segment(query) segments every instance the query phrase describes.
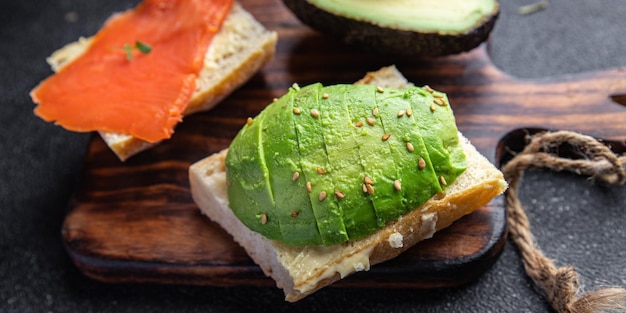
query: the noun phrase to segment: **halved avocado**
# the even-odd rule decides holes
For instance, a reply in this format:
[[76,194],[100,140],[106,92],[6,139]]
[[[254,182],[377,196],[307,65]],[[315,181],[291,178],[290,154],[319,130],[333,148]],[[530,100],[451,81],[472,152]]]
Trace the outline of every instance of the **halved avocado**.
[[304,23],[321,32],[338,37],[348,44],[358,45],[372,51],[388,54],[428,57],[455,54],[473,49],[486,40],[494,25],[499,13],[499,3],[495,0],[442,0],[438,1],[418,0],[384,1],[340,0],[283,0],[286,6]]

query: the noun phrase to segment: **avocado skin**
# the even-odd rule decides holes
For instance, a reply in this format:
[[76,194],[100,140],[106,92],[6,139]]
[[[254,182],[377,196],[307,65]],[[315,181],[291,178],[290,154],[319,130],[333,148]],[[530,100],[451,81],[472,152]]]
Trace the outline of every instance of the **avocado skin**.
[[435,57],[456,54],[470,50],[478,46],[488,38],[494,26],[499,15],[499,7],[479,25],[462,33],[425,32],[411,31],[382,27],[371,23],[333,14],[317,7],[304,0],[282,0],[286,7],[290,9],[301,22],[323,33],[338,38],[348,45],[357,46],[367,51],[383,54],[417,57]]

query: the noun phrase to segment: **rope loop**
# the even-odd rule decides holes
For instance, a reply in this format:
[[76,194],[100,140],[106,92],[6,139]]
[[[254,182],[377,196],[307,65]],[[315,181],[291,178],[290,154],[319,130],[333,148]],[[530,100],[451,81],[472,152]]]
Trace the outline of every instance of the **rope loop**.
[[[537,134],[531,138],[528,145],[501,169],[510,188],[505,192],[509,236],[519,249],[527,275],[531,278],[557,313],[582,313],[603,312],[619,310],[626,312],[626,290],[622,288],[606,288],[587,293],[583,292],[578,280],[578,274],[573,266],[556,267],[553,261],[546,257],[536,243],[530,229],[530,223],[517,195],[517,189],[524,170],[531,167],[550,169],[556,171],[569,171],[581,175],[589,176],[592,181],[607,184],[623,184],[626,180],[626,156],[617,156],[605,145],[591,137],[568,131],[557,131]],[[570,145],[581,158],[574,159],[561,157],[554,151],[564,144]]]

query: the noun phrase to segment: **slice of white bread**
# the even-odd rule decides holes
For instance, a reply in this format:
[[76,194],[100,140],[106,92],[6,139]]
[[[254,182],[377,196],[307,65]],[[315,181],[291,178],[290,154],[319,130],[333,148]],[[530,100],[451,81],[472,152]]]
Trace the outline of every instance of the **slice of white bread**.
[[[222,226],[247,252],[266,274],[274,279],[278,287],[283,289],[287,301],[294,302],[354,272],[368,270],[370,266],[393,258],[420,241],[432,237],[435,232],[448,226],[461,217],[488,203],[492,198],[502,193],[507,188],[507,184],[500,172],[459,133],[460,138],[467,158],[467,170],[441,194],[436,195],[424,204],[366,238],[330,247],[298,247],[288,246],[280,242],[269,240],[257,233],[250,230],[239,221],[228,206],[225,160],[227,149],[194,163],[189,170],[191,191],[194,200],[204,214]],[[360,83],[372,83],[386,87],[407,85],[406,81],[394,67],[387,67],[378,72],[368,74]]]
[[[213,39],[205,57],[204,65],[197,79],[197,87],[183,115],[186,115],[200,111],[205,111],[212,108],[251,77],[274,56],[277,39],[277,33],[264,28],[257,20],[238,3],[235,2],[231,11],[225,20],[220,30]],[[99,132],[103,139],[122,162],[137,153],[152,147],[156,143],[150,143],[128,135],[104,132]],[[88,47],[91,42],[89,38],[83,38],[54,52],[47,60],[54,71],[56,71],[83,53]]]

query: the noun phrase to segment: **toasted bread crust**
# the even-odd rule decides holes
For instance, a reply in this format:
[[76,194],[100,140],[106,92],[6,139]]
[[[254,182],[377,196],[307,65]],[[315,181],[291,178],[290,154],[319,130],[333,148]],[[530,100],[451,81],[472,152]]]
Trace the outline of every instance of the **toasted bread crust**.
[[[289,246],[277,241],[272,241],[250,230],[239,221],[228,206],[228,201],[224,160],[228,150],[221,151],[197,162],[190,167],[189,172],[192,196],[202,212],[219,224],[242,246],[267,275],[274,279],[278,287],[283,289],[287,301],[294,302],[356,271],[368,270],[370,266],[393,258],[420,241],[431,237],[435,232],[448,226],[458,219],[488,203],[491,199],[500,194],[508,187],[502,175],[494,166],[473,147],[469,141],[459,134],[461,142],[467,158],[467,170],[452,184],[444,192],[434,196],[421,206],[407,213],[366,238],[330,247],[297,247]],[[374,81],[379,85],[387,87],[382,80],[369,77],[367,83]],[[390,70],[396,73],[390,76],[400,75],[394,67],[382,69],[386,76]],[[378,74],[370,72],[369,76]]]
[[[219,32],[215,36],[206,54],[204,65],[197,80],[197,87],[183,115],[188,115],[196,112],[208,110],[212,108],[249,79],[274,56],[277,39],[277,33],[266,30],[258,21],[239,4],[235,2],[232,9]],[[100,132],[101,137],[119,158],[123,161],[134,155],[155,145],[157,143],[150,143],[128,135],[104,132]],[[89,38],[82,38],[77,41],[69,44],[52,54],[47,60],[52,69],[56,71],[83,53],[91,42]]]

